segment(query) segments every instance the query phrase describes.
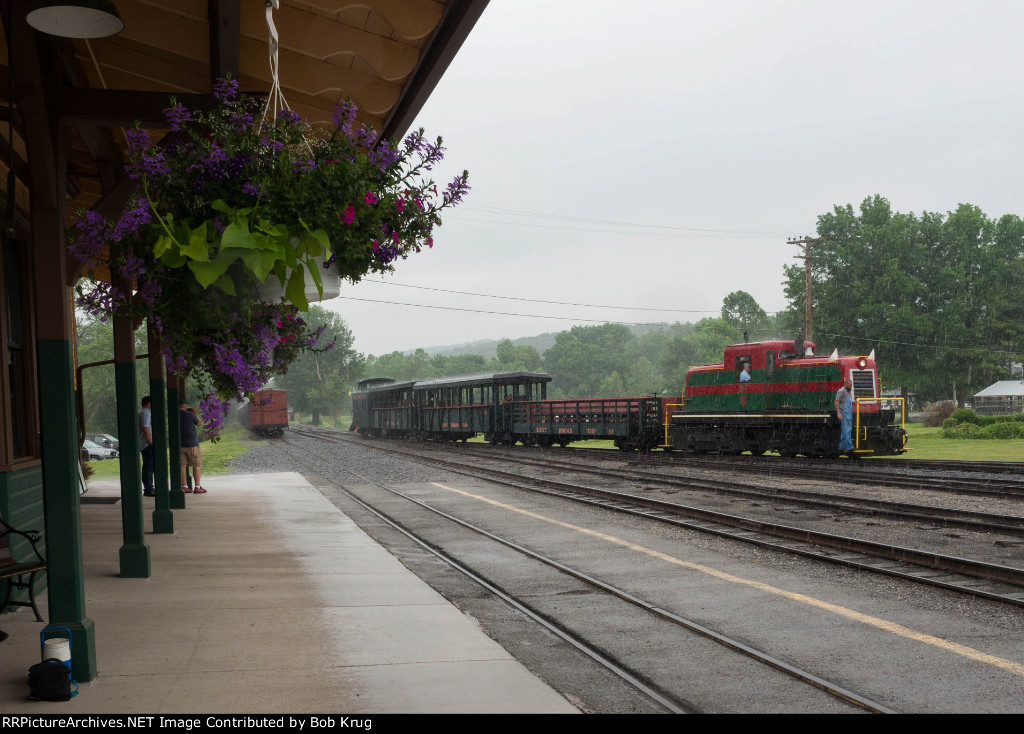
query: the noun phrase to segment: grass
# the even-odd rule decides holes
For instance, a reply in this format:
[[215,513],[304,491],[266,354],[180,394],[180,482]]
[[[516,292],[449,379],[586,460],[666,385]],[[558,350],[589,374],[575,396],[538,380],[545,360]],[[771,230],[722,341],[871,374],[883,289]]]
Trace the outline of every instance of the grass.
[[[205,442],[201,444],[203,461],[202,470],[204,474],[224,474],[230,471],[226,463],[248,452],[250,446],[260,443],[249,437],[244,429],[240,426],[232,426],[224,430],[221,435],[221,440],[216,443]],[[117,480],[120,475],[120,459],[89,462],[95,473],[88,479],[109,480]]]
[[943,460],[1006,461],[1024,461],[1024,439],[992,439],[988,440],[968,439],[948,439],[940,437],[940,427],[926,427],[918,423],[908,423],[906,427],[908,434],[908,452],[902,457],[914,459]]
[[[940,434],[941,428],[926,427],[918,423],[907,423],[909,451],[898,458],[934,460],[1001,461],[1024,461],[1024,439],[987,440],[951,439],[942,438]],[[573,441],[573,447],[604,448],[614,448],[613,442],[608,440]],[[483,442],[483,437],[478,437],[470,442]]]
[[[320,426],[330,428],[334,428],[340,430],[348,430],[352,422],[352,415],[341,415],[336,422],[329,415],[320,415]],[[301,425],[312,425],[312,420],[310,415],[303,414],[297,423]]]

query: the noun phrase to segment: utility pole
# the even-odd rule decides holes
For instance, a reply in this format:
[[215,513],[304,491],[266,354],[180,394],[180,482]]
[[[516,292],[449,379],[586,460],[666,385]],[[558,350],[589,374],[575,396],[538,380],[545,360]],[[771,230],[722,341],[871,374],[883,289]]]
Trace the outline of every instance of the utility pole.
[[812,324],[812,286],[811,288],[812,245],[818,242],[820,238],[812,238],[806,235],[801,238],[789,238],[787,243],[799,245],[803,250],[803,254],[794,257],[805,261],[806,284],[805,291],[805,332],[804,339],[807,341],[813,341]]

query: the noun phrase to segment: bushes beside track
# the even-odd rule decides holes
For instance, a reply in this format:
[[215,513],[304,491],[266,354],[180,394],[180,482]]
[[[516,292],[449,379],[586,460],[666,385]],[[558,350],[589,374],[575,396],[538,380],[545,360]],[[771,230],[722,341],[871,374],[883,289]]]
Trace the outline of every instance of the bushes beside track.
[[979,416],[969,409],[958,409],[948,418],[943,421],[941,433],[943,438],[962,439],[1024,439],[1024,414],[1001,416]]

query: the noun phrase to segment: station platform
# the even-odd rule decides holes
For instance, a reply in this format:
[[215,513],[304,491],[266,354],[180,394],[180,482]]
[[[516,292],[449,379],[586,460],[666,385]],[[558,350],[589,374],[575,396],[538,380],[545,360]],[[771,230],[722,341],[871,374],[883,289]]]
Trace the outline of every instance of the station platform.
[[[27,668],[40,660],[39,624],[28,608],[0,617],[0,627],[11,636],[0,644],[0,709],[4,714],[367,713],[572,713],[579,711],[529,671],[464,615],[379,545],[297,473],[212,475],[205,495],[187,495],[187,509],[174,511],[174,534],[146,534],[151,556],[150,579],[120,578],[117,554],[122,543],[119,490],[115,482],[91,482],[82,507],[86,611],[95,624],[98,677],[79,686],[79,694],[69,702],[28,702]],[[153,500],[146,498],[144,508],[148,527]],[[46,595],[40,595],[40,610],[46,618]]]

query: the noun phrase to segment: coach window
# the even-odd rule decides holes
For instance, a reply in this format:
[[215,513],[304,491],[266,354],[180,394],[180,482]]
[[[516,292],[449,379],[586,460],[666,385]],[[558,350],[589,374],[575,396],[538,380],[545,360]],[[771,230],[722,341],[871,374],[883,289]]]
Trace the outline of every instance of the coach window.
[[751,364],[752,360],[751,356],[747,355],[748,356],[741,356],[736,358],[735,368],[737,375],[742,371],[745,364]]

